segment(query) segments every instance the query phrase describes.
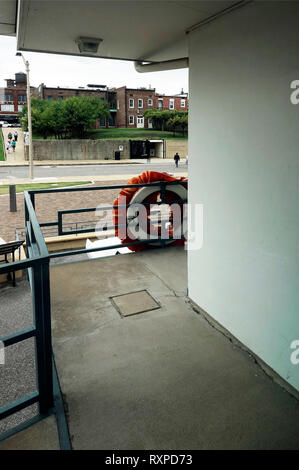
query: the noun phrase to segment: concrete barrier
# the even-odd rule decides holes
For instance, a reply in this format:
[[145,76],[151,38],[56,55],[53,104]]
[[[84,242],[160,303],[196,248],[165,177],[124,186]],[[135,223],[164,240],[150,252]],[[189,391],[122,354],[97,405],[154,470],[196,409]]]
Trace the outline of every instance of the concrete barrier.
[[166,143],[166,158],[169,159],[173,159],[175,153],[178,152],[178,155],[179,153],[181,159],[185,159],[185,158],[188,154],[188,140],[167,140]]
[[[130,159],[130,140],[116,140],[100,139],[96,140],[86,139],[65,139],[61,140],[33,140],[33,157],[35,161],[42,161],[85,160],[115,160],[115,152],[122,148],[120,155],[120,160]],[[165,143],[166,158],[172,158],[177,151],[181,158],[185,158],[188,153],[188,140],[166,140]],[[28,162],[28,145],[25,148],[25,158]]]
[[[130,146],[128,140],[102,140],[80,139],[66,139],[64,140],[33,140],[33,159],[38,161],[49,160],[103,160],[107,159],[114,160],[115,156],[115,151],[118,151],[120,146],[124,149],[120,151],[120,159],[130,159]],[[29,159],[27,146],[25,157],[27,161]]]

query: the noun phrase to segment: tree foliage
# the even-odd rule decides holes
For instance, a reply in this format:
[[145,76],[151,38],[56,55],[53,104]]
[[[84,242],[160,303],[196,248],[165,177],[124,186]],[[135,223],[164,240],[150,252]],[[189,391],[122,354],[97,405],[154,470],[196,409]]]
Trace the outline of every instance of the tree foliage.
[[[110,116],[108,101],[103,101],[96,97],[89,97],[79,96],[77,97],[71,97],[64,100],[56,101],[49,101],[32,98],[31,103],[32,128],[33,133],[41,135],[45,138],[52,136],[59,138],[81,138],[85,137],[87,130],[93,127],[97,119]],[[28,113],[27,106],[24,107],[19,117],[24,130],[28,130]]]
[[167,110],[151,109],[144,112],[144,117],[152,120],[153,124],[153,128],[157,130],[173,130],[175,135],[176,130],[181,131],[184,135],[186,130],[188,126],[188,111]]
[[175,137],[175,132],[178,130],[182,132],[184,137],[186,129],[188,125],[188,117],[187,115],[179,116],[181,115],[176,115],[172,117],[166,122],[167,128],[173,131]]

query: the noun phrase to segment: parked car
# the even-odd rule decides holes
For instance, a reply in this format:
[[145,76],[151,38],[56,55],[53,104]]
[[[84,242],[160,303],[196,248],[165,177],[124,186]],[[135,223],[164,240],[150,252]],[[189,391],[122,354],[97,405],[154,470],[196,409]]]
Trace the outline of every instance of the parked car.
[[4,128],[7,128],[12,127],[12,128],[16,127],[20,127],[22,126],[18,123],[13,123],[5,121],[0,121],[0,126]]

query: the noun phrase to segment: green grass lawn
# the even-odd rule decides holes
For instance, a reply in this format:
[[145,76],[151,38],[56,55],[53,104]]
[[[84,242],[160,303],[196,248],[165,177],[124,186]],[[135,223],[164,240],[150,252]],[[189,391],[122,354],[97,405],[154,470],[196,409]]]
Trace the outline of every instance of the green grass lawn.
[[4,161],[5,160],[3,148],[2,133],[1,129],[0,132],[0,161]]
[[[83,181],[81,182],[70,182],[48,183],[43,183],[21,184],[17,184],[16,187],[16,192],[19,193],[23,192],[27,190],[52,189],[56,188],[72,186],[80,186],[90,184],[92,183],[89,181]],[[0,195],[3,194],[8,194],[9,192],[9,185],[0,185]]]
[[90,130],[88,134],[90,138],[99,139],[130,139],[135,140],[154,139],[174,139],[187,140],[188,136],[182,136],[181,134],[177,134],[173,137],[173,132],[165,131],[161,131],[149,129],[141,129],[133,128],[135,129],[121,128],[117,128],[113,129],[100,129]]
[[[95,139],[118,139],[127,140],[131,139],[134,140],[157,139],[162,139],[171,140],[175,139],[182,140],[186,140],[189,138],[186,136],[182,136],[181,134],[177,134],[173,137],[173,132],[167,131],[161,131],[149,129],[141,129],[133,128],[135,129],[121,128],[109,129],[92,129],[88,131],[86,138]],[[33,139],[40,140],[44,137],[37,135],[33,134]],[[52,135],[48,140],[55,139]]]

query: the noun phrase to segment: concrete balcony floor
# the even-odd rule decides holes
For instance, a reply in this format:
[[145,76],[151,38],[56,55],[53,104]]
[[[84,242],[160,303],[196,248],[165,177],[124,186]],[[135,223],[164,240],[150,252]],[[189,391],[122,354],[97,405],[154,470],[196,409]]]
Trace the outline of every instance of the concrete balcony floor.
[[[107,258],[54,265],[51,269],[51,280],[53,347],[62,391],[64,395],[72,444],[74,449],[264,449],[299,449],[299,402],[269,378],[247,353],[236,346],[193,310],[186,295],[187,284],[186,253],[183,248],[175,247]],[[146,289],[162,308],[122,318],[111,301],[111,297]],[[34,442],[34,426],[1,443],[0,448],[37,448],[43,441],[42,431],[39,435],[39,443]],[[53,433],[53,448],[57,447],[57,436]],[[45,447],[49,448],[49,433],[47,435]],[[53,431],[53,421],[49,421],[49,428]]]

